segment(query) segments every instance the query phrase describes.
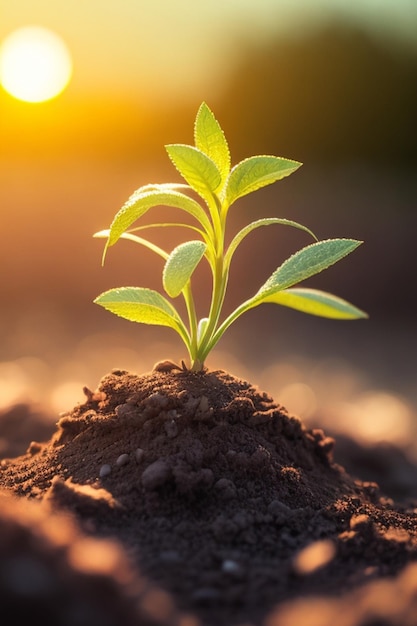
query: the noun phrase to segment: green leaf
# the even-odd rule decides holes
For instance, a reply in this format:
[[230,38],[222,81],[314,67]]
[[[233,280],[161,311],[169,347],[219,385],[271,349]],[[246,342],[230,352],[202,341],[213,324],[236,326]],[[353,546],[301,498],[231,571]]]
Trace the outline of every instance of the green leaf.
[[221,184],[221,175],[215,163],[203,152],[195,147],[182,144],[172,144],[165,146],[168,154],[175,167],[191,187],[193,189],[206,200],[210,200],[212,196]]
[[314,239],[318,239],[311,230],[304,226],[296,222],[282,218],[265,218],[263,219],[257,220],[251,223],[238,232],[231,242],[225,256],[225,263],[227,267],[230,263],[231,259],[237,248],[245,237],[251,232],[259,227],[271,225],[282,225],[291,226],[304,231],[311,235]]
[[163,281],[164,289],[170,297],[175,297],[179,295],[187,283],[198,264],[204,255],[207,247],[204,242],[195,240],[183,243],[176,247],[172,252],[166,262],[163,272]]
[[262,300],[277,291],[283,290],[324,270],[346,256],[359,246],[363,242],[349,239],[330,239],[317,242],[305,247],[290,257],[277,269],[260,289],[254,297],[255,300]]
[[[336,297],[326,293],[326,298],[322,295],[320,304],[318,295],[314,299],[313,295],[321,292],[305,289],[288,290],[287,288],[311,276],[320,272],[350,253],[360,245],[361,241],[346,239],[321,240],[302,249],[287,259],[271,276],[255,295],[238,306],[222,323],[215,333],[208,346],[208,351],[214,346],[230,325],[244,313],[257,306],[266,302],[273,302],[290,306],[289,302],[292,302],[295,308],[297,293],[299,309],[311,313],[315,310],[317,315],[324,315],[325,310],[329,315],[331,307],[333,307],[333,316],[337,318],[335,310],[339,306],[339,315],[341,320],[343,307],[346,316],[350,307],[350,312],[359,317],[366,317],[366,314],[346,303],[340,300],[336,304]],[[304,297],[303,303],[301,299],[301,293]],[[287,294],[281,298],[282,292]],[[306,304],[309,297],[310,303]]]
[[202,225],[206,232],[210,233],[212,228],[209,220],[205,212],[199,203],[184,194],[172,189],[167,189],[163,191],[157,190],[151,190],[145,191],[141,188],[132,194],[125,204],[123,205],[114,218],[110,227],[110,232],[107,247],[114,245],[120,237],[135,221],[146,213],[151,208],[155,206],[168,206],[182,209],[191,215]]
[[279,291],[268,296],[263,299],[261,303],[273,303],[289,307],[308,314],[334,319],[346,320],[353,319],[366,318],[369,316],[363,311],[346,301],[329,293],[318,290],[306,288],[291,288],[291,289]]
[[178,331],[182,323],[174,307],[159,293],[151,289],[135,287],[123,287],[108,290],[99,295],[93,302],[98,304],[107,310],[121,317],[130,321],[146,324],[168,326]]
[[159,192],[184,189],[188,189],[190,187],[183,183],[151,183],[144,185],[137,189],[134,193],[145,193],[149,191],[161,191]]
[[[120,238],[132,241],[141,245],[151,250],[160,256],[165,260],[169,257],[169,254],[162,249],[158,246],[147,240],[134,234],[129,231],[121,234]],[[94,233],[93,237],[98,238],[108,238],[110,231],[108,230],[105,230]]]
[[232,168],[226,187],[225,195],[226,201],[229,206],[239,198],[267,185],[271,184],[289,175],[299,168],[302,164],[296,161],[273,156],[262,155],[248,158],[242,161]]
[[221,175],[222,181],[225,181],[230,171],[231,159],[228,145],[224,133],[209,107],[203,102],[198,111],[195,123],[194,132],[195,144],[197,148],[208,156],[216,165]]

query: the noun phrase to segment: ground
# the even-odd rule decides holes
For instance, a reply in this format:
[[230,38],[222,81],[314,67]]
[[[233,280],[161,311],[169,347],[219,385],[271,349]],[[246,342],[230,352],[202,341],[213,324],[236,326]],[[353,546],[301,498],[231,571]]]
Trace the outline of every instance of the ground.
[[335,441],[320,429],[307,429],[301,421],[259,388],[222,370],[191,373],[164,362],[142,376],[118,369],[104,376],[95,390],[85,389],[85,401],[61,416],[49,439],[33,441],[25,453],[5,456],[1,462],[0,487],[3,491],[0,595],[15,616],[37,615],[54,624],[122,624],[177,626],[331,626],[417,625],[417,508],[411,499],[394,499],[376,483],[357,479],[335,460]]

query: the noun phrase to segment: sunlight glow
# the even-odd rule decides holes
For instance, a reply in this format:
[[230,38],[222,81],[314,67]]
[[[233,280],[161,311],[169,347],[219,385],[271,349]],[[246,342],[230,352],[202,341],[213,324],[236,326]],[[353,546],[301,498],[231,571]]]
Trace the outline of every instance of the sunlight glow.
[[70,54],[66,45],[60,36],[45,28],[36,26],[27,26],[14,31],[4,40],[0,50],[0,81],[4,89],[15,98],[28,102],[42,102],[54,98],[62,92],[69,82],[72,72],[72,63]]

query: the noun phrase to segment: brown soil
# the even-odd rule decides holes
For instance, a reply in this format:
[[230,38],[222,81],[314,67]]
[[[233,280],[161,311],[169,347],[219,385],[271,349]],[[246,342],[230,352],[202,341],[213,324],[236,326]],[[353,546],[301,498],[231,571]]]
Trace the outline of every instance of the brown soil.
[[[96,391],[85,390],[87,401],[62,416],[47,443],[32,442],[24,455],[2,460],[0,475],[2,495],[0,597],[16,615],[33,615],[34,609],[52,624],[102,625],[261,626],[383,626],[417,625],[417,510],[411,502],[399,504],[382,493],[377,483],[360,481],[333,460],[334,441],[320,430],[307,430],[299,419],[251,384],[222,371],[190,372],[172,368],[166,362],[144,376],[116,370],[102,378]],[[58,539],[57,527],[67,529]]]

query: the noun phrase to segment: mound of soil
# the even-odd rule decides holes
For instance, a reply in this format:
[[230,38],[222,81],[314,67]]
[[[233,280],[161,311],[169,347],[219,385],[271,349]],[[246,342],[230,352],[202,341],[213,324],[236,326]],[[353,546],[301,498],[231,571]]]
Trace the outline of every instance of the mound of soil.
[[[299,419],[254,386],[223,371],[189,372],[165,362],[143,376],[116,369],[101,380],[96,392],[85,389],[86,401],[60,417],[56,430],[46,443],[32,442],[25,455],[1,461],[0,488],[22,499],[34,501],[53,512],[70,514],[79,526],[79,532],[101,541],[116,541],[125,554],[143,590],[137,597],[137,625],[141,625],[151,618],[165,624],[214,626],[307,624],[317,602],[324,602],[329,609],[313,624],[327,626],[343,604],[346,618],[352,599],[363,593],[375,597],[374,584],[398,585],[408,580],[408,594],[401,595],[402,622],[392,612],[374,624],[416,624],[417,592],[417,523],[417,509],[384,496],[376,483],[356,480],[333,460],[334,441],[319,430],[307,430]],[[367,604],[356,602],[349,625],[371,624],[372,602],[362,615],[358,606]],[[143,582],[156,591],[144,609]],[[129,592],[119,588],[120,597]]]

